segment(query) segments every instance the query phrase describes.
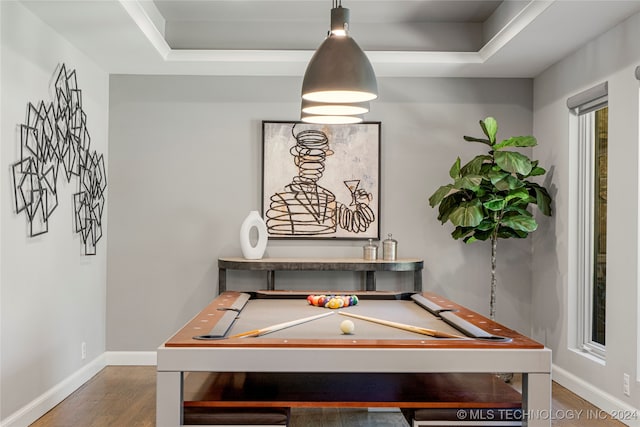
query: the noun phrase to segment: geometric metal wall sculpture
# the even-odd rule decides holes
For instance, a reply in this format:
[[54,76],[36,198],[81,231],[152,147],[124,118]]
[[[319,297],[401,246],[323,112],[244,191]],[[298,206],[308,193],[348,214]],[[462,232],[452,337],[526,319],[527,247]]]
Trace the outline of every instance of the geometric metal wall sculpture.
[[48,220],[58,205],[58,194],[57,185],[59,172],[62,171],[68,183],[76,176],[78,184],[77,191],[73,195],[74,221],[74,231],[79,234],[83,244],[83,254],[88,255],[96,255],[96,243],[102,238],[102,217],[104,209],[107,180],[103,154],[90,151],[90,137],[87,127],[87,119],[82,107],[82,92],[78,89],[75,69],[70,72],[62,64],[54,85],[55,99],[50,103],[28,104],[26,122],[20,125],[20,160],[12,165],[16,213],[25,212],[28,224],[28,235],[32,237],[48,232]]

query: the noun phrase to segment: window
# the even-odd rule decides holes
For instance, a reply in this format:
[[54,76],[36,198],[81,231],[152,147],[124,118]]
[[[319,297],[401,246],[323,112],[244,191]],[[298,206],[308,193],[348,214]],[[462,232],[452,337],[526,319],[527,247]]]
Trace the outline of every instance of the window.
[[606,301],[606,262],[607,212],[607,155],[608,133],[608,106],[589,114],[594,114],[595,135],[594,144],[595,169],[594,178],[594,201],[593,205],[594,213],[593,236],[594,240],[593,257],[594,257],[593,288],[591,292],[592,308],[592,322],[591,340],[603,346],[605,345]]
[[578,268],[577,311],[578,339],[577,346],[581,349],[602,358],[606,355],[606,318],[607,210],[608,142],[608,123],[607,84],[604,84],[569,99],[567,104],[578,117],[578,206]]

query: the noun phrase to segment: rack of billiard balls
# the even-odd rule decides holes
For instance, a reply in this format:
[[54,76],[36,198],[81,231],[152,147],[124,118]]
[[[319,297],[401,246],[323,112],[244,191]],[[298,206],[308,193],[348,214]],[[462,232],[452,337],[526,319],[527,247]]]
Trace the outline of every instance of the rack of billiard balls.
[[358,304],[358,297],[355,295],[309,295],[307,298],[308,303],[311,305],[333,309],[343,308],[344,307],[353,306]]

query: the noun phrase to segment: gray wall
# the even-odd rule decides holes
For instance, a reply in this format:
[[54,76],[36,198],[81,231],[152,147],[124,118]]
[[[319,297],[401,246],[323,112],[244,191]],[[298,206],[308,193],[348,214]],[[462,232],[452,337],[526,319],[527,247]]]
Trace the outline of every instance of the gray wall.
[[[65,396],[65,392],[87,380],[101,363],[95,361],[105,352],[106,253],[106,233],[98,244],[96,256],[81,256],[81,239],[73,230],[73,193],[77,191],[77,178],[67,183],[61,167],[58,179],[58,206],[49,219],[49,232],[34,238],[27,237],[27,224],[24,213],[16,214],[10,165],[20,159],[20,124],[26,120],[27,103],[52,102],[57,68],[62,63],[77,71],[77,83],[82,92],[83,108],[87,116],[87,127],[91,137],[91,148],[107,156],[108,100],[108,75],[74,47],[31,14],[20,2],[4,2],[0,3],[1,27],[1,143],[0,156],[2,165],[0,178],[1,258],[0,309],[1,363],[0,418],[10,424],[18,418],[17,425],[31,422],[35,408],[44,412]],[[81,358],[81,342],[86,342],[86,359]],[[103,216],[104,232],[107,226],[107,212]]]
[[[544,161],[556,163],[557,167],[549,184],[555,194],[555,215],[549,220],[543,220],[534,240],[532,303],[537,308],[533,314],[533,337],[543,342],[553,350],[554,379],[606,410],[629,407],[640,408],[640,374],[638,369],[639,323],[638,263],[639,149],[639,130],[638,83],[634,75],[635,67],[640,64],[640,13],[594,40],[535,79],[534,131],[543,144],[536,148],[536,154]],[[607,236],[606,361],[599,361],[576,348],[577,320],[577,255],[577,191],[576,166],[578,161],[576,132],[570,128],[570,114],[566,106],[566,98],[605,81],[609,84],[609,167],[607,203]],[[623,373],[631,376],[631,398],[623,395]]]
[[[299,115],[299,93],[301,82],[299,78],[266,78],[116,75],[110,80],[110,170],[107,341],[108,350],[153,350],[217,294],[217,257],[240,256],[238,233],[242,221],[250,210],[260,210],[261,180],[261,120],[296,120]],[[488,313],[490,247],[483,243],[466,246],[450,237],[451,226],[441,226],[427,200],[433,191],[449,181],[448,170],[458,155],[467,161],[483,150],[483,145],[463,142],[463,134],[479,135],[478,120],[493,114],[501,126],[500,137],[532,132],[532,80],[470,79],[383,79],[379,80],[380,94],[366,120],[382,121],[381,226],[383,237],[390,231],[399,242],[399,257],[422,257],[425,261],[424,288],[444,294],[483,313]],[[526,333],[530,333],[530,240],[499,242],[499,268],[498,320]],[[290,256],[361,257],[363,241],[269,241],[266,256]],[[359,277],[352,273],[278,274],[279,286],[302,289],[317,288],[352,289],[360,286]],[[264,288],[264,276],[243,272],[229,273],[229,288],[243,290]],[[383,274],[378,280],[379,288],[411,289],[410,274],[399,275]]]

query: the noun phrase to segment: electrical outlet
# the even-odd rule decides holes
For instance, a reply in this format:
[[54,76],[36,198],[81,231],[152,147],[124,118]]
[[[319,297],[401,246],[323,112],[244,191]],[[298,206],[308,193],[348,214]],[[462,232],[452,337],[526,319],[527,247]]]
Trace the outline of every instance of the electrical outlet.
[[625,373],[623,376],[623,391],[625,395],[630,397],[630,375]]
[[81,358],[82,360],[86,359],[87,351],[86,346],[86,342],[82,342],[81,347]]

